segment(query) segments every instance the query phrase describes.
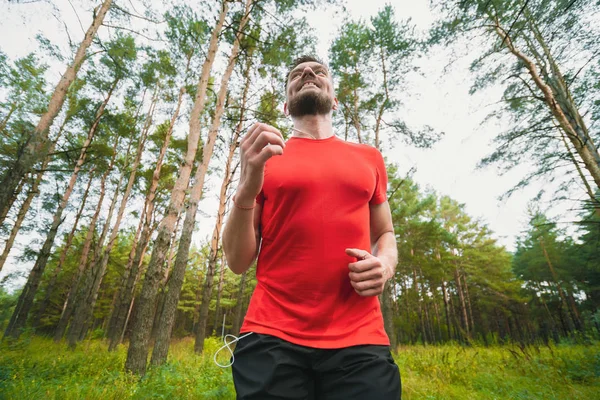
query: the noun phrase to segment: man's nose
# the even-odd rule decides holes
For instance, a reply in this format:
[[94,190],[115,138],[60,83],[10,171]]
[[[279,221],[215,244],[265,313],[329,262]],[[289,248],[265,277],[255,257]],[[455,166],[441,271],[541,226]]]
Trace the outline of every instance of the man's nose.
[[316,75],[312,69],[312,68],[308,66],[304,68],[302,76],[303,75],[311,75],[316,76]]

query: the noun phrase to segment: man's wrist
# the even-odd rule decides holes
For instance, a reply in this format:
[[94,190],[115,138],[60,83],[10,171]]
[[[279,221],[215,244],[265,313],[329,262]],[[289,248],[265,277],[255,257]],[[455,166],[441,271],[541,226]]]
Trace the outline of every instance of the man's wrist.
[[234,196],[234,201],[236,205],[242,207],[242,208],[253,207],[255,204],[255,198],[256,196],[249,195],[245,192],[242,190],[238,190]]
[[380,259],[384,268],[384,277],[385,281],[387,281],[393,277],[394,275],[395,268],[394,267],[388,258],[384,256],[383,255]]

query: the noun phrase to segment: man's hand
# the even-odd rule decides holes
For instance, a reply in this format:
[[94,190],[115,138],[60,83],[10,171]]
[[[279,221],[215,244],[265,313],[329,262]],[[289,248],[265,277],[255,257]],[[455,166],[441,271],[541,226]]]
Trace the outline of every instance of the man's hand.
[[352,257],[356,257],[359,261],[348,264],[349,270],[349,276],[351,283],[357,294],[361,296],[376,296],[382,293],[386,282],[392,276],[392,269],[383,263],[381,259],[371,254],[365,250],[349,248],[345,250],[346,254]]
[[255,123],[248,131],[240,142],[241,171],[240,180],[236,196],[236,203],[242,206],[251,206],[262,188],[264,180],[264,170],[266,161],[276,155],[281,155],[285,146],[284,140],[280,131],[269,125],[262,123]]

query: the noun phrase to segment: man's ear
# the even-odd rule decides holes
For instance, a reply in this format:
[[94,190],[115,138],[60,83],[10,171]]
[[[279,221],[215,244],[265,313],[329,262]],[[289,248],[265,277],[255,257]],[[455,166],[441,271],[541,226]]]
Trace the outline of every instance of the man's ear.
[[338,99],[334,97],[333,102],[332,108],[333,110],[337,110],[338,108],[339,102],[338,104]]
[[284,102],[283,109],[284,114],[285,116],[289,116],[289,113],[287,107],[287,102]]

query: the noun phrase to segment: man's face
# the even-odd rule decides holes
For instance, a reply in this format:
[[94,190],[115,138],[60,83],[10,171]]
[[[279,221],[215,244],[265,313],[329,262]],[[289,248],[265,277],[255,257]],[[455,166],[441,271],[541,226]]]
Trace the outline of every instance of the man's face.
[[301,117],[307,115],[312,115],[327,114],[337,106],[337,100],[334,96],[332,80],[327,68],[318,62],[310,61],[298,65],[289,74],[286,93],[287,101],[283,108],[293,117]]

